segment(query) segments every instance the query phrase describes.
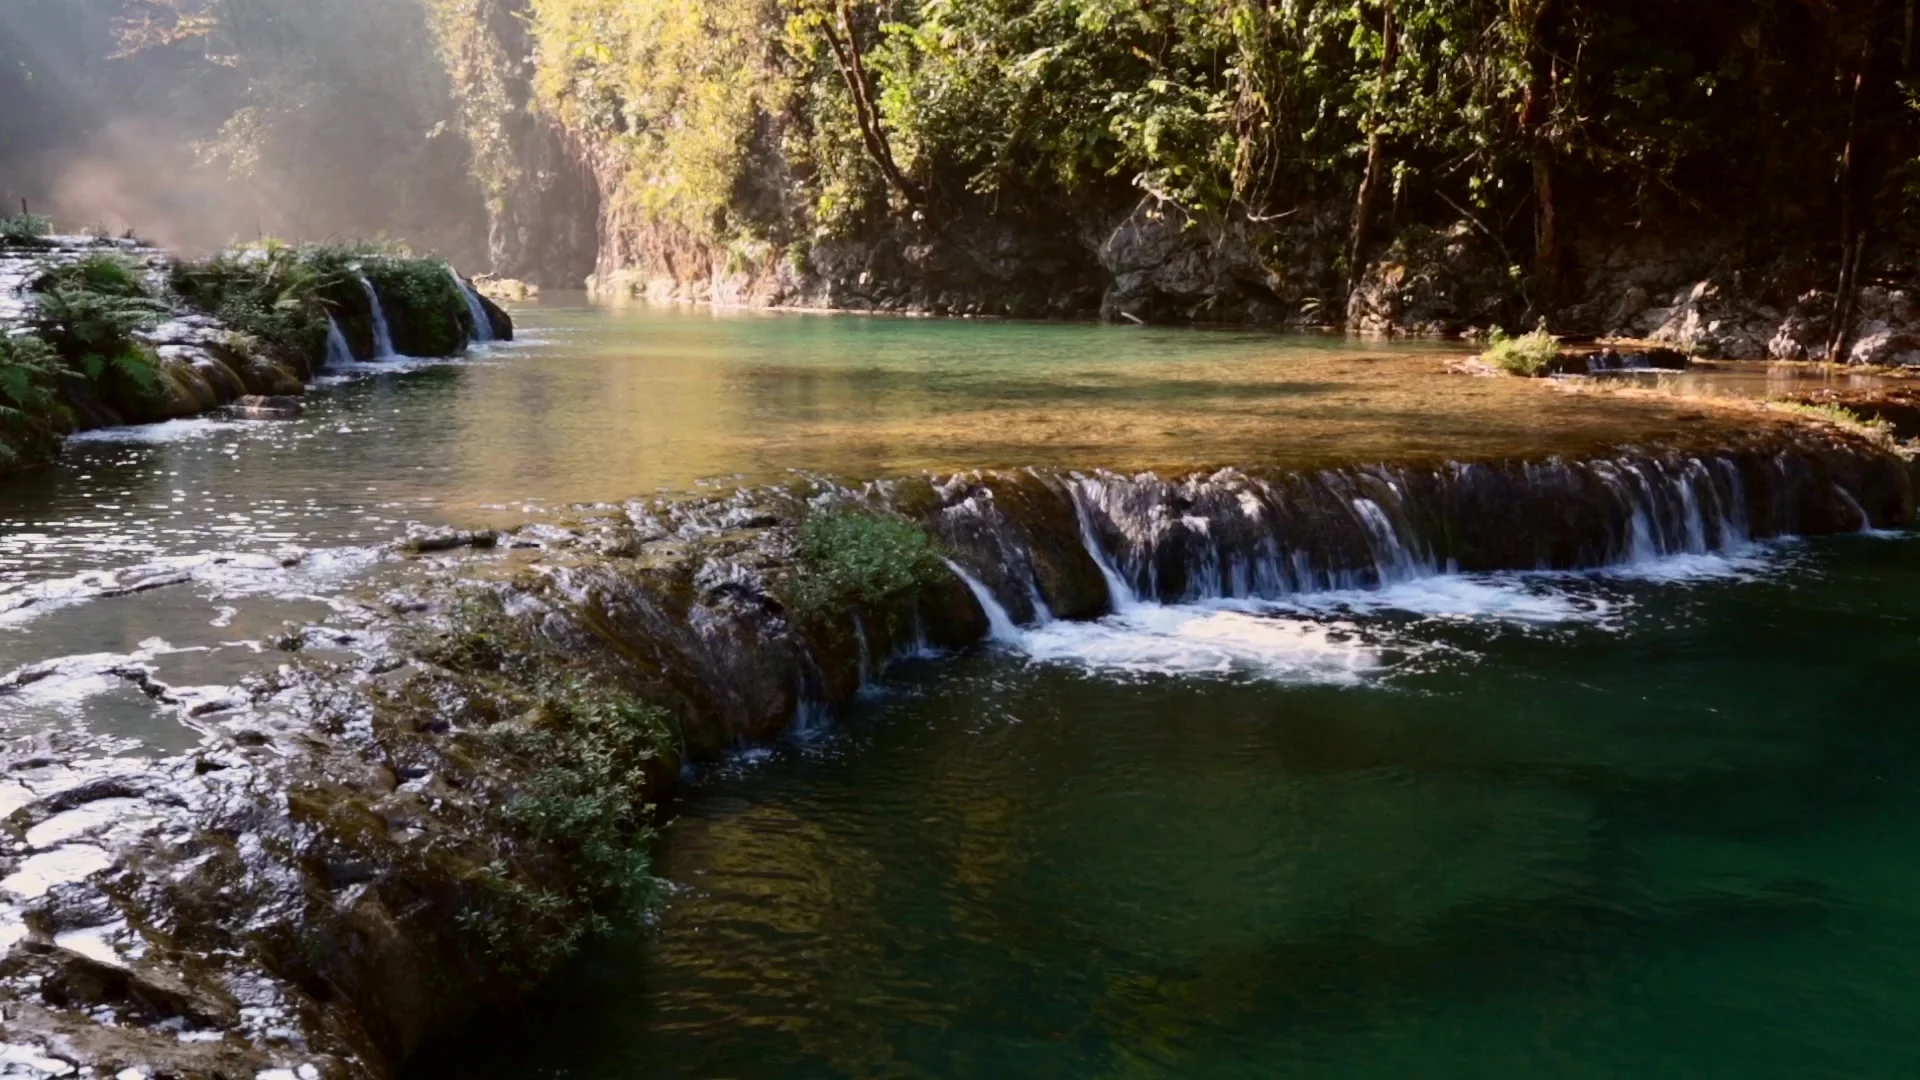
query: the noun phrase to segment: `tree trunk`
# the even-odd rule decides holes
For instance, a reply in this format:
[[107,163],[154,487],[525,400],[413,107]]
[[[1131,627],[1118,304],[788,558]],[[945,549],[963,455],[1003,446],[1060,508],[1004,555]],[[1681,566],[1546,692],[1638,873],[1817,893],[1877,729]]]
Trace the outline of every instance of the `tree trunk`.
[[863,142],[888,184],[911,205],[918,207],[924,203],[924,191],[898,167],[874,100],[856,30],[847,1],[840,0],[836,5],[839,27],[837,32],[831,22],[823,23],[822,30],[852,98]]
[[1538,287],[1532,305],[1543,313],[1552,309],[1560,292],[1561,260],[1557,223],[1557,207],[1553,184],[1552,144],[1549,126],[1557,80],[1556,64],[1544,38],[1544,27],[1554,0],[1541,0],[1533,7],[1526,28],[1529,79],[1522,110],[1522,130],[1530,146],[1535,204],[1535,277]]
[[1399,45],[1394,0],[1384,0],[1382,22],[1383,49],[1375,98],[1370,117],[1371,128],[1364,176],[1356,199],[1349,253],[1348,297],[1357,290],[1365,268],[1367,246],[1379,190],[1386,170],[1382,119],[1387,91],[1387,81],[1397,61]]
[[1829,335],[1827,360],[1832,363],[1842,363],[1851,346],[1854,303],[1858,282],[1858,267],[1864,246],[1862,232],[1857,221],[1856,189],[1857,185],[1856,167],[1859,118],[1868,65],[1871,59],[1871,37],[1853,82],[1846,137],[1841,156],[1839,186],[1841,203],[1840,274],[1835,297]]

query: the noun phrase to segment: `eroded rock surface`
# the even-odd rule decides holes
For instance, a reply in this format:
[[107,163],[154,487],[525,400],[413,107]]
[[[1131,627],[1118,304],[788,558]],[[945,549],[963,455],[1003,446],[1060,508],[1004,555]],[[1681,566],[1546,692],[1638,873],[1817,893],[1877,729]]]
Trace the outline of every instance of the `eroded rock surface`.
[[[901,479],[849,490],[820,482],[705,499],[598,506],[473,543],[474,534],[429,535],[384,555],[412,572],[336,604],[334,620],[271,644],[277,659],[238,686],[189,694],[158,681],[137,657],[73,658],[12,673],[0,685],[0,698],[63,679],[118,678],[192,716],[208,737],[196,751],[155,761],[76,755],[54,742],[11,748],[0,787],[0,1075],[276,1078],[390,1077],[411,1052],[482,1005],[520,992],[542,943],[498,922],[502,913],[538,911],[532,927],[557,931],[597,915],[558,834],[539,832],[513,811],[554,772],[581,764],[527,754],[528,736],[548,726],[552,684],[516,676],[522,654],[559,658],[545,672],[649,702],[671,720],[671,740],[639,764],[649,803],[669,797],[681,762],[775,736],[849,698],[898,655],[964,648],[988,634],[988,614],[957,575],[883,602],[807,613],[795,606],[803,521],[820,512],[874,515],[922,528],[1013,622],[1099,617],[1116,603],[1354,588],[1442,570],[1593,566],[1681,552],[1725,550],[1764,536],[1842,532],[1914,520],[1909,466],[1884,447],[1838,433],[1786,430],[1696,446],[1653,448],[1587,461],[1529,460],[1291,472],[1233,468],[1179,476],[1007,472]],[[557,908],[524,908],[528,896],[550,897]]]

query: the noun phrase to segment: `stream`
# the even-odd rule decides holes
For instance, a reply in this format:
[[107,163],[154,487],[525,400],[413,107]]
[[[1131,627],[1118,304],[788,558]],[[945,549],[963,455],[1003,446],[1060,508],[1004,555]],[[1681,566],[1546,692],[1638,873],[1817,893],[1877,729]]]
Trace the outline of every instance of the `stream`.
[[[1920,550],[1905,533],[1746,542],[1702,471],[1678,489],[1698,530],[1601,571],[1464,574],[1407,555],[1378,589],[1317,588],[1282,597],[1127,598],[1096,623],[1001,619],[987,647],[899,663],[843,715],[693,769],[655,855],[663,892],[657,920],[595,943],[521,1008],[484,1018],[421,1056],[412,1077],[1059,1077],[1892,1075],[1920,1069],[1920,874],[1909,854],[1920,831],[1920,751],[1907,682],[1920,632]],[[1520,381],[1445,375],[1446,348],[1240,332],[596,308],[567,295],[516,311],[521,337],[444,364],[391,359],[323,378],[297,422],[200,419],[87,434],[53,467],[0,491],[0,672],[50,672],[0,693],[5,749],[138,758],[182,753],[209,739],[232,686],[279,663],[289,634],[319,653],[351,644],[354,605],[405,583],[415,564],[392,545],[411,528],[502,526],[569,513],[568,506],[829,477],[846,482],[979,468],[1162,470],[1247,464],[1286,469],[1598,453],[1625,442],[1689,437],[1705,421],[1687,400],[1593,394],[1555,396]]]

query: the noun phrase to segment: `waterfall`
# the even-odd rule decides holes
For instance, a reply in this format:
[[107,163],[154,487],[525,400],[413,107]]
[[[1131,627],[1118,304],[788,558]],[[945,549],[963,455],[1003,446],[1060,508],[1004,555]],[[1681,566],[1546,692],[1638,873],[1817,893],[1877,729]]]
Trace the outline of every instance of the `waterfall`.
[[446,270],[460,292],[465,301],[472,324],[471,343],[479,345],[485,345],[493,343],[495,339],[490,318],[476,290],[449,265]]
[[943,560],[952,572],[968,587],[988,619],[991,639],[1000,643],[1016,644],[1022,640],[1022,635],[1005,608],[985,585],[951,560]]
[[389,325],[376,288],[362,275],[358,280],[369,301],[374,335],[375,359],[386,359],[397,355],[393,343]]
[[350,347],[333,316],[327,314],[328,331],[325,357],[322,370],[331,371],[343,370],[355,361]]
[[1868,533],[1874,530],[1872,518],[1853,495],[1837,484],[1832,485],[1836,495],[1848,509],[1860,521],[1859,532]]
[[1081,487],[1082,482],[1077,479],[1067,487],[1075,510],[1082,544],[1106,583],[1112,608],[1119,611],[1135,605],[1138,599],[1132,587],[1119,572],[1098,541]]
[[[1072,567],[1028,544],[1014,565],[1053,563],[1040,582],[1080,581],[1097,574],[1117,612],[1145,601],[1166,604],[1214,600],[1284,600],[1313,593],[1372,589],[1459,572],[1593,569],[1649,563],[1674,557],[1741,553],[1756,539],[1870,527],[1912,492],[1897,463],[1791,449],[1781,452],[1728,451],[1718,455],[1626,455],[1588,460],[1458,464],[1436,468],[1387,466],[1253,475],[1233,469],[1171,481],[1156,476],[1074,475],[1051,486],[1060,525],[1014,521],[1016,534],[1073,528],[1078,542]],[[1036,497],[1029,491],[997,500],[1009,508],[1025,505]],[[995,545],[978,545],[975,554],[991,558]]]

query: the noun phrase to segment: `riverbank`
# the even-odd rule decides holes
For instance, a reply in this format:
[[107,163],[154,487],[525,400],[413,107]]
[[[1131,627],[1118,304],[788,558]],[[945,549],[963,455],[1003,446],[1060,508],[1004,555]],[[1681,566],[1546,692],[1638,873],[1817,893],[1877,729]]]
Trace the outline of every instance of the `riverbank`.
[[358,362],[455,355],[474,344],[512,338],[512,319],[444,264],[371,247],[298,248],[264,245],[193,262],[133,240],[12,232],[0,240],[0,368],[4,368],[5,423],[0,425],[0,471],[44,465],[71,432],[195,417],[226,409],[243,418],[284,419],[297,414],[305,385],[325,373],[344,373]]
[[[1735,550],[1772,536],[1841,533],[1913,522],[1911,467],[1882,444],[1786,422],[1742,433],[1716,424],[1680,441],[1578,460],[1526,456],[1467,464],[1124,475],[1030,471],[896,479],[853,489],[817,482],[603,508],[503,532],[425,537],[405,545],[417,573],[353,603],[349,633],[282,641],[286,662],[201,717],[217,736],[192,754],[144,763],[45,755],[14,762],[6,777],[5,960],[0,962],[11,1060],[111,1074],[130,1067],[195,1076],[381,1077],[481,1004],[509,1000],[572,945],[646,901],[650,808],[671,798],[682,765],[823,721],[903,655],[1017,641],[1030,627],[1096,619],[1124,605],[1307,595],[1486,570],[1597,567]],[[13,672],[14,689],[76,674],[55,666]]]

